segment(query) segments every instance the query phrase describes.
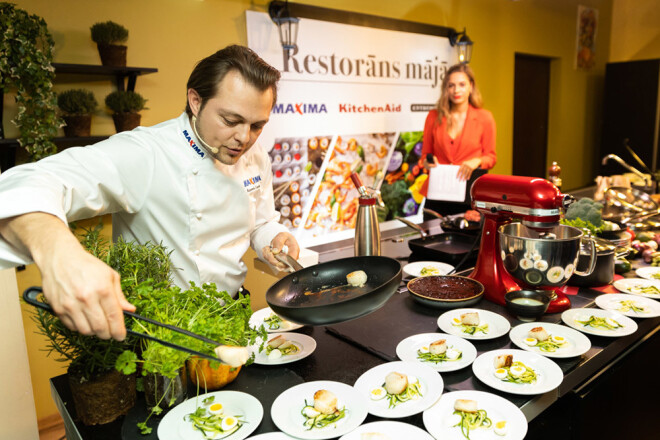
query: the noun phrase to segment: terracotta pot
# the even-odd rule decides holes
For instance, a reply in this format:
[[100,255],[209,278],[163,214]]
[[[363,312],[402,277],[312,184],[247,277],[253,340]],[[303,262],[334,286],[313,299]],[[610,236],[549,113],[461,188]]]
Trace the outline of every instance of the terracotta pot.
[[97,46],[101,60],[103,66],[114,67],[126,67],[126,60],[127,46],[119,45],[97,44]]
[[68,378],[77,415],[84,425],[93,425],[110,423],[119,417],[127,414],[135,404],[136,398],[136,380],[135,375],[125,375],[114,369],[98,377],[89,380],[83,379],[81,375],[69,369]]
[[187,366],[189,378],[193,384],[198,385],[201,389],[212,390],[216,390],[222,388],[233,381],[237,376],[242,367],[233,368],[225,364],[218,364],[216,368],[212,368],[209,361],[205,359],[201,359],[197,357],[193,357],[187,361]]
[[90,136],[91,130],[91,115],[68,115],[63,117],[66,124],[63,128],[66,137],[86,137]]
[[179,374],[172,379],[162,375],[156,374],[147,374],[144,378],[144,390],[147,407],[150,412],[153,407],[159,406],[165,412],[187,399],[187,380],[185,366],[179,370]]
[[128,131],[132,130],[140,125],[141,115],[137,113],[116,113],[112,115],[115,127],[117,132]]

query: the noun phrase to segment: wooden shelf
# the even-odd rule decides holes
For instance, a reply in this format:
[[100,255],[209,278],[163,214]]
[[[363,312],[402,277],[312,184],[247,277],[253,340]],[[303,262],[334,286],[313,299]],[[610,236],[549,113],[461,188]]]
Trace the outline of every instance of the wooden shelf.
[[[113,67],[97,65],[62,63],[52,63],[56,76],[56,80],[62,81],[69,75],[75,76],[75,82],[94,80],[105,77],[114,78],[118,90],[134,91],[137,77],[142,75],[159,72],[157,68],[137,67]],[[4,171],[15,165],[16,151],[19,146],[17,139],[0,139],[0,171]],[[53,141],[56,145],[64,147],[89,145],[105,139],[109,136],[91,136],[89,137],[62,137],[54,138]],[[3,108],[0,106],[0,125],[2,118]],[[0,126],[0,136],[2,136],[2,127]],[[0,91],[0,99],[3,95]]]
[[[118,90],[123,90],[134,91],[136,81],[138,76],[158,72],[158,68],[136,67],[113,67],[98,65],[77,64],[63,63],[52,63],[56,75],[81,75],[86,76],[88,80],[92,80],[99,76],[114,77]],[[126,84],[126,78],[128,81]]]

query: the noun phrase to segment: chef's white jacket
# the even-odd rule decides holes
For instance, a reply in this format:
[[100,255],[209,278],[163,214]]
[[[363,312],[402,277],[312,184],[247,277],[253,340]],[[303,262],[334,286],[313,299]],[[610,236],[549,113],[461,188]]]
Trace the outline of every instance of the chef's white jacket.
[[[71,148],[35,163],[15,167],[0,175],[0,219],[35,211],[49,213],[66,222],[112,213],[114,239],[121,235],[127,241],[162,243],[171,252],[175,284],[186,289],[191,281],[198,283],[214,282],[221,289],[233,294],[238,290],[245,278],[246,268],[241,259],[250,244],[262,259],[261,248],[270,244],[276,234],[287,230],[278,222],[279,214],[274,208],[271,165],[267,152],[257,143],[232,166],[215,163],[198,142],[191,128],[187,115],[183,114],[179,117],[152,127],[141,127],[129,132],[122,132],[92,146]],[[0,269],[32,262],[29,257],[0,238]]]

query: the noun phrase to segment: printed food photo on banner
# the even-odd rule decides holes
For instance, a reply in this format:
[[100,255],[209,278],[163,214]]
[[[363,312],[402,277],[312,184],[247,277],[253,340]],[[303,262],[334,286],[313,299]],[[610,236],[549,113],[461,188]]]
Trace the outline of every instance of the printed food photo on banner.
[[428,177],[428,171],[423,167],[422,150],[423,131],[412,131],[408,132],[401,132],[388,164],[384,181],[380,189],[382,199],[386,207],[384,220],[390,220],[398,216],[404,217],[415,215],[418,211],[420,205],[424,198],[419,192],[424,182]]
[[273,183],[275,206],[281,215],[280,222],[290,229],[295,229],[300,225],[302,214],[309,203],[316,180],[331,142],[331,136],[319,136],[304,138],[277,138],[270,152],[273,172]]
[[395,133],[376,133],[356,135],[341,135],[337,137],[330,158],[327,163],[312,206],[305,222],[304,229],[310,234],[317,236],[353,228],[356,222],[359,194],[350,177],[351,172],[355,171],[360,177],[364,185],[369,188],[378,188],[385,174],[390,152],[393,146]]

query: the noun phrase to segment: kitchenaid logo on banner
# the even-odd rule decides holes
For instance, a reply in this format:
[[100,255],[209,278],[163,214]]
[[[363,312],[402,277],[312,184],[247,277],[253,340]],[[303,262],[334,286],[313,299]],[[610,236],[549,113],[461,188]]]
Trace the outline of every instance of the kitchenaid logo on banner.
[[283,72],[293,74],[303,74],[351,79],[360,79],[366,81],[373,79],[385,79],[402,81],[406,84],[415,83],[420,83],[428,85],[432,88],[437,88],[442,81],[449,67],[448,61],[441,60],[436,56],[432,58],[419,61],[408,61],[379,59],[374,55],[368,54],[363,57],[343,57],[336,54],[300,54],[298,48],[291,51],[283,51]]

